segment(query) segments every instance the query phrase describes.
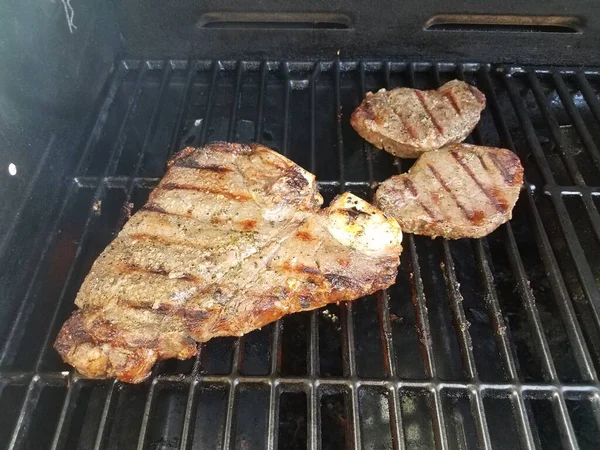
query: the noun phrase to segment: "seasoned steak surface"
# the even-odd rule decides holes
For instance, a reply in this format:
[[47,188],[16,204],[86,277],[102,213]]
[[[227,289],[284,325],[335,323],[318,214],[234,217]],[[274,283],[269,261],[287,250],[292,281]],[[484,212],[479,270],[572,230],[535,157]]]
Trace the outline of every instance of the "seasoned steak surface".
[[479,121],[481,112],[485,107],[485,96],[476,88],[462,81],[454,80],[443,85],[437,90],[422,91],[408,88],[399,88],[389,91],[382,89],[375,93],[367,93],[364,100],[352,114],[351,123],[355,130],[365,139],[379,149],[383,149],[396,156],[414,159],[424,152],[434,150],[449,144],[461,142],[469,135]]
[[390,286],[394,282],[399,262],[401,234],[398,224],[364,201],[350,194],[338,196],[328,208],[320,209],[323,200],[316,187],[314,176],[282,156],[262,146],[216,143],[200,149],[187,148],[175,157],[168,171],[143,208],[132,216],[118,236],[97,259],[77,295],[76,304],[79,308],[63,326],[54,345],[64,359],[86,376],[100,378],[115,376],[126,382],[139,382],[146,378],[156,360],[170,358],[186,359],[196,354],[196,342],[203,342],[217,336],[240,336],[290,313],[317,308],[331,302],[352,300]]
[[403,231],[433,237],[440,236],[452,239],[469,237],[476,238],[485,236],[510,219],[523,182],[523,169],[518,157],[507,149],[486,147],[463,144],[457,144],[435,151],[429,152],[422,155],[407,173],[392,177],[381,184],[375,195],[376,204],[385,212],[398,220]]

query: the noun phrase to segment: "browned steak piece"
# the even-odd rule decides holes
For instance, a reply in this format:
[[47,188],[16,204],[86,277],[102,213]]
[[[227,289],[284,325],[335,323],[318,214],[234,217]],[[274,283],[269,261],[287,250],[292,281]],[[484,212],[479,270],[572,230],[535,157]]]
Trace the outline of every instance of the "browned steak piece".
[[456,144],[436,151],[423,154],[406,174],[394,176],[382,183],[375,195],[376,204],[386,213],[397,219],[403,231],[433,237],[440,236],[451,239],[483,237],[510,219],[523,182],[523,169],[518,157],[510,151],[506,149],[460,144]]
[[366,140],[379,149],[383,149],[396,156],[407,158],[415,158],[424,152],[434,150],[449,144],[461,142],[469,135],[479,121],[481,112],[485,107],[485,96],[476,88],[462,81],[454,80],[443,85],[437,90],[422,91],[408,88],[399,88],[389,91],[382,89],[374,94],[369,92],[361,104],[352,114],[351,123],[355,130]]
[[118,236],[97,259],[78,293],[76,304],[79,308],[63,326],[54,345],[64,359],[86,376],[100,378],[115,376],[126,382],[139,382],[146,378],[157,359],[190,358],[196,353],[196,341],[203,342],[217,336],[240,336],[290,313],[317,308],[331,302],[352,300],[390,286],[395,280],[401,247],[401,231],[396,221],[352,194],[340,195],[326,209],[320,209],[323,200],[317,189],[314,176],[282,156],[262,146],[218,143],[199,149],[188,148],[175,157],[168,171],[143,208],[132,216]]

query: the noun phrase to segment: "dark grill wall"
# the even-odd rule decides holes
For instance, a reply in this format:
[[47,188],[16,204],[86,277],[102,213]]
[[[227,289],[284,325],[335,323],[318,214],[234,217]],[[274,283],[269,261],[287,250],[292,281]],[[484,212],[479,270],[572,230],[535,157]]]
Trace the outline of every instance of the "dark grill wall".
[[[73,169],[61,182],[58,200],[40,223],[32,246],[40,251],[23,254],[23,268],[11,289],[4,292],[0,326],[0,447],[15,448],[326,448],[525,448],[600,448],[600,403],[597,372],[600,353],[600,294],[599,289],[600,199],[600,73],[594,70],[389,62],[313,62],[159,61],[124,60],[115,66],[84,138],[76,147]],[[483,240],[444,241],[406,235],[397,283],[386,291],[352,303],[329,306],[323,310],[293,315],[244,337],[215,339],[203,345],[196,360],[160,362],[148,382],[138,386],[82,379],[62,363],[51,346],[59,328],[72,310],[75,294],[90,265],[125,221],[129,202],[138,210],[163,174],[168,157],[179,148],[216,140],[257,141],[278,150],[317,175],[326,200],[347,189],[369,200],[378,182],[410,165],[368,145],[349,127],[348,118],[366,91],[403,86],[430,88],[455,77],[476,84],[487,96],[488,106],[470,142],[507,147],[517,152],[526,168],[526,181],[512,221]],[[22,216],[6,217],[15,234],[20,232]],[[13,257],[18,248],[7,246],[2,257]],[[36,185],[35,196],[43,198],[44,190]]]

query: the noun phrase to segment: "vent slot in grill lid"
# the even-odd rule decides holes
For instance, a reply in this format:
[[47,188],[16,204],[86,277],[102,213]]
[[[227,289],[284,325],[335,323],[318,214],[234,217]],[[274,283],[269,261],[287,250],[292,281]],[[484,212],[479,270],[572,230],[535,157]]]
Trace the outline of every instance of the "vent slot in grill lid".
[[345,14],[335,13],[308,13],[264,12],[259,13],[251,12],[210,12],[202,14],[197,24],[198,28],[209,29],[309,29],[323,29],[346,30],[352,28],[352,22],[349,16]]
[[494,15],[472,14],[442,14],[433,16],[427,20],[424,26],[424,31],[451,31],[474,32],[514,32],[557,33],[565,33],[569,34],[582,32],[582,22],[579,18],[571,16],[541,16],[519,15]]

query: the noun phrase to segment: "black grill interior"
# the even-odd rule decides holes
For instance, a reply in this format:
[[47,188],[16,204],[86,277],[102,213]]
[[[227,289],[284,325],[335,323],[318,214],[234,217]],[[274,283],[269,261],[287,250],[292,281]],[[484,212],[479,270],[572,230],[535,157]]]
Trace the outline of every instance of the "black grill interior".
[[[554,68],[385,62],[338,62],[143,61],[123,60],[114,67],[85,137],[77,146],[77,161],[48,220],[41,220],[25,278],[13,291],[0,316],[0,448],[106,449],[278,448],[469,449],[600,448],[600,388],[598,381],[600,350],[600,106],[600,72]],[[293,315],[239,339],[219,338],[202,345],[196,360],[160,362],[146,384],[132,386],[113,381],[82,379],[62,362],[52,347],[57,331],[73,309],[74,297],[91,264],[131,214],[141,207],[166,169],[166,161],[178,149],[217,140],[259,142],[276,149],[315,174],[327,202],[346,189],[369,200],[379,182],[410,167],[411,160],[397,160],[365,143],[349,126],[349,116],[367,91],[402,86],[433,88],[452,78],[466,79],[484,92],[489,104],[469,142],[511,148],[522,158],[527,178],[511,222],[482,240],[449,241],[406,235],[397,283],[385,292],[353,302]]]

